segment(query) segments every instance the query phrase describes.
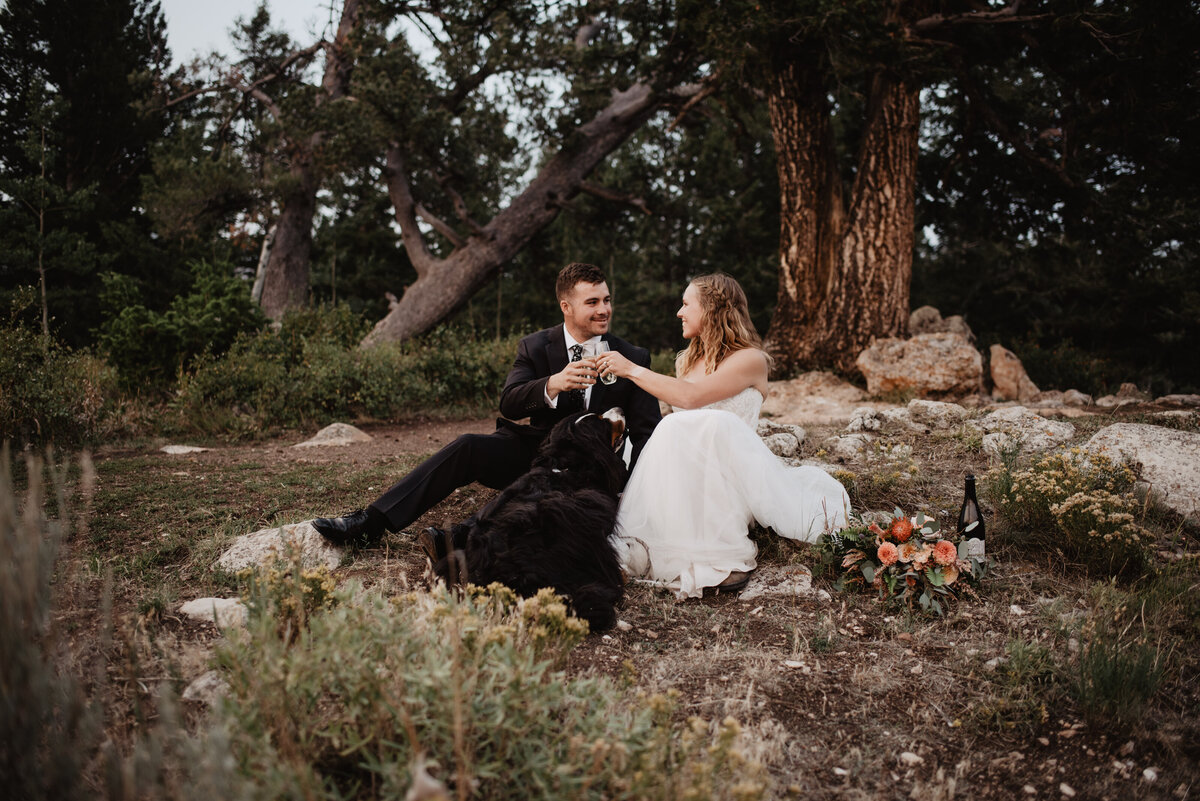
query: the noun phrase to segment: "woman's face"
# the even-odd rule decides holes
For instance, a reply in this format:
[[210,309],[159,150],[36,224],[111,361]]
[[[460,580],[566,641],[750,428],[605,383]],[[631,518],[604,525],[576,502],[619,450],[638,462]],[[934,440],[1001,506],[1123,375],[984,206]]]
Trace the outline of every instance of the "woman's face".
[[682,334],[685,339],[691,339],[699,335],[702,329],[704,314],[700,299],[699,293],[694,285],[689,284],[682,296],[682,304],[676,315],[682,322]]

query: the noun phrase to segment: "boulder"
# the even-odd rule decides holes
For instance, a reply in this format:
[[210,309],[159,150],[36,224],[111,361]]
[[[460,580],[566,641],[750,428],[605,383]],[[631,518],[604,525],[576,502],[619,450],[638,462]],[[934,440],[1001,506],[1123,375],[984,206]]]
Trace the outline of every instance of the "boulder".
[[337,446],[344,446],[356,443],[371,441],[372,437],[354,426],[342,423],[334,423],[322,429],[311,439],[291,446],[295,448]]
[[869,394],[876,395],[891,391],[912,391],[920,398],[948,399],[979,393],[982,383],[982,357],[963,335],[952,333],[918,334],[910,339],[889,338],[877,340],[857,357],[856,365],[866,379]]
[[1095,405],[1104,408],[1117,408],[1150,400],[1150,396],[1142,392],[1132,383],[1123,383],[1116,394],[1103,396],[1095,400]]
[[995,410],[975,423],[984,433],[983,442],[984,451],[997,458],[1006,450],[1016,447],[1025,452],[1042,452],[1063,445],[1075,435],[1075,427],[1070,423],[1046,419],[1021,406],[1015,406]]
[[160,451],[172,455],[183,455],[202,452],[209,450],[208,448],[196,446],[170,444],[162,447]]
[[340,563],[344,549],[331,544],[313,528],[309,520],[299,523],[261,530],[239,537],[233,544],[217,561],[217,565],[233,573],[243,568],[270,564],[274,559],[287,555],[289,548],[297,549],[303,567],[316,567],[322,565],[334,570]]
[[1137,469],[1141,478],[1167,507],[1186,517],[1200,520],[1200,434],[1147,424],[1117,423],[1099,430],[1084,446],[1088,452],[1106,452],[1110,457],[1128,461]]
[[218,671],[210,670],[191,682],[182,694],[183,700],[199,703],[208,707],[212,707],[229,694],[229,685]]
[[207,597],[195,600],[182,604],[179,610],[181,614],[195,620],[213,622],[220,627],[241,626],[245,624],[247,613],[245,606],[239,599],[229,598]]
[[1076,407],[1083,407],[1093,405],[1093,397],[1076,389],[1069,389],[1062,393],[1062,400],[1065,405]]
[[873,438],[867,433],[851,433],[845,435],[833,436],[825,441],[824,446],[832,458],[839,462],[845,462],[865,458],[867,448],[873,444]]
[[989,350],[990,364],[990,371],[994,387],[992,395],[997,399],[1027,401],[1039,394],[1040,390],[1028,376],[1020,360],[1015,354],[998,344],[993,344]]
[[957,404],[919,399],[914,399],[907,405],[907,413],[912,422],[933,430],[942,430],[956,427],[965,421],[969,413],[965,408]]
[[812,371],[787,381],[775,381],[770,383],[768,396],[763,404],[761,412],[764,418],[807,424],[841,424],[849,418],[852,408],[863,404],[866,394],[863,390],[828,372]]
[[783,458],[793,458],[798,456],[801,447],[807,435],[805,429],[796,425],[782,424],[764,420],[760,420],[757,428],[757,432],[772,453]]
[[739,600],[748,601],[763,597],[793,597],[812,595],[812,573],[810,568],[802,564],[781,565],[763,565],[753,572],[747,586],[739,594]]
[[956,315],[943,319],[939,311],[931,306],[923,306],[910,313],[909,330],[910,335],[947,332],[960,334],[970,342],[975,342],[975,336],[962,316]]

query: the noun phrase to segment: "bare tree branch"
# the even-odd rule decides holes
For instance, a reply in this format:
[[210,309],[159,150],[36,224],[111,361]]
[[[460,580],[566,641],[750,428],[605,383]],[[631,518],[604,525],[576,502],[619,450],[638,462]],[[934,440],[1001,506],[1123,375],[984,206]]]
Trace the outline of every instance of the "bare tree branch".
[[1001,9],[994,11],[976,11],[947,15],[937,13],[916,21],[907,27],[906,34],[911,38],[921,38],[921,35],[934,30],[961,24],[988,24],[1023,23],[1050,18],[1052,14],[1019,15],[1020,0],[1015,1]]
[[440,186],[450,199],[452,203],[457,217],[463,222],[467,224],[474,234],[479,235],[483,233],[483,229],[470,215],[463,198],[450,184],[448,176],[440,175],[437,179]]
[[403,154],[399,143],[393,141],[389,143],[386,156],[386,165],[384,171],[389,193],[395,212],[395,218],[401,230],[401,234],[405,249],[418,275],[418,279],[433,270],[439,262],[429,250],[420,231],[416,218],[417,211]]

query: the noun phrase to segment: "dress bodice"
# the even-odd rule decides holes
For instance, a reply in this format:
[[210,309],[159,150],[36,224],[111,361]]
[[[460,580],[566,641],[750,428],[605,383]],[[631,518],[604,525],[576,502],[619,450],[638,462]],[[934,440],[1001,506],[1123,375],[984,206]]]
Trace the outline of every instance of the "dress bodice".
[[[757,388],[749,387],[732,396],[707,405],[701,408],[729,411],[744,421],[752,430],[757,427],[760,411],[764,398]],[[682,410],[673,407],[674,411]]]

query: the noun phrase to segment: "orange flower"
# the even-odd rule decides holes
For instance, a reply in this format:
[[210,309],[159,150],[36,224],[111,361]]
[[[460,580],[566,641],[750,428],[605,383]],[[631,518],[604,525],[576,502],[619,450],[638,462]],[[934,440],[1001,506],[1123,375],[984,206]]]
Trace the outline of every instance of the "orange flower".
[[914,527],[910,520],[906,518],[900,517],[893,520],[888,530],[888,535],[892,538],[901,543],[908,541],[912,534]]
[[953,543],[946,540],[940,540],[935,545],[933,551],[933,557],[936,562],[941,565],[951,565],[955,563],[957,559],[957,550]]
[[873,522],[868,526],[868,531],[878,536],[882,537],[886,536],[885,532],[879,527],[877,523]]
[[877,557],[884,566],[889,566],[893,564],[897,561],[899,555],[896,546],[889,542],[885,542],[879,546],[877,553]]

